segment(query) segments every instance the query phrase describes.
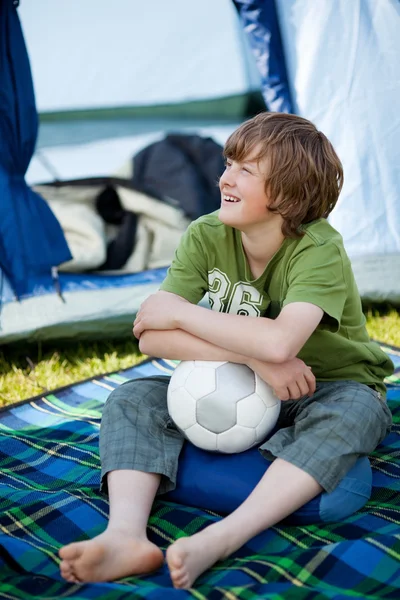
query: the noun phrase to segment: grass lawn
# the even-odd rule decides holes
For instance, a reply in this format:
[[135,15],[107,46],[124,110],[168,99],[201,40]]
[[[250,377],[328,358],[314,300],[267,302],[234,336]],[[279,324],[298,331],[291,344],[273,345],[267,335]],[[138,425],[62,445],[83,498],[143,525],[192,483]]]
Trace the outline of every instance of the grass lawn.
[[[127,368],[140,361],[143,357],[139,352],[135,338],[121,341],[62,343],[50,345],[39,344],[0,348],[0,406],[41,394],[59,387],[100,374]],[[400,311],[380,308],[366,310],[368,332],[372,338],[391,345],[400,346]]]

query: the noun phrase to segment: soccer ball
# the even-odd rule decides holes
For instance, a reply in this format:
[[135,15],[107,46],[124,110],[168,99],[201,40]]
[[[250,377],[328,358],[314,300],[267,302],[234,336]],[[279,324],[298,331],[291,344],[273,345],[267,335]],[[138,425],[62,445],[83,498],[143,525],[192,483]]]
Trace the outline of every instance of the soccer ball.
[[177,427],[194,445],[206,450],[225,453],[240,453],[263,441],[276,424],[280,410],[280,401],[274,394],[271,388],[255,373],[248,366],[226,362],[197,361],[182,361],[174,371],[169,384],[167,397],[169,414]]

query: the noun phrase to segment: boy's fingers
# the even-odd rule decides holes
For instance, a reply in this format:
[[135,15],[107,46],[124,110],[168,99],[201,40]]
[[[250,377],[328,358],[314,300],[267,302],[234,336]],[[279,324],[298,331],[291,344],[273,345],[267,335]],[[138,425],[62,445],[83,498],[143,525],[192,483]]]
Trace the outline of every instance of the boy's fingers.
[[296,382],[300,391],[300,397],[305,396],[305,395],[309,394],[310,388],[310,387],[309,383],[305,377],[301,378]]
[[310,369],[310,371],[306,372],[305,372],[304,376],[308,384],[309,390],[309,394],[310,396],[315,392],[316,388],[316,380]]
[[286,388],[281,388],[274,391],[279,400],[284,401],[288,400],[290,398],[290,394],[288,389]]
[[134,325],[133,328],[133,333],[136,338],[139,339],[143,329],[140,319],[135,319]]
[[295,400],[301,397],[301,391],[297,381],[293,383],[288,387],[289,395],[289,399],[291,399]]

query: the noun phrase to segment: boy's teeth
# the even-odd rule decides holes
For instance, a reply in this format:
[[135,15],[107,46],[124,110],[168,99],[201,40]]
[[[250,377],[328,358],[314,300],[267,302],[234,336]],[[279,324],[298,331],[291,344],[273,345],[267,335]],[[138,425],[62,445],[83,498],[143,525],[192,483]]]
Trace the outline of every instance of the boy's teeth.
[[236,198],[229,196],[225,195],[224,198],[227,201],[234,202],[238,202],[241,201],[237,198]]

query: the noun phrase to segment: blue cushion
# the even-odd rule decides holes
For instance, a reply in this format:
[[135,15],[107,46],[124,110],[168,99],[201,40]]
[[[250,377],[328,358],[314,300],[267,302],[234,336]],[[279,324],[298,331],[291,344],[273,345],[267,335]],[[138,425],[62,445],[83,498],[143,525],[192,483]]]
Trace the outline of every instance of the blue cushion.
[[[271,463],[261,456],[256,447],[239,454],[222,454],[206,452],[186,441],[180,456],[176,489],[163,497],[168,500],[213,511],[222,514],[228,514],[237,508],[249,495],[261,478]],[[299,509],[284,521],[293,524],[305,524],[341,521],[364,506],[370,497],[372,486],[372,472],[368,457],[361,457],[332,493],[322,493]]]

